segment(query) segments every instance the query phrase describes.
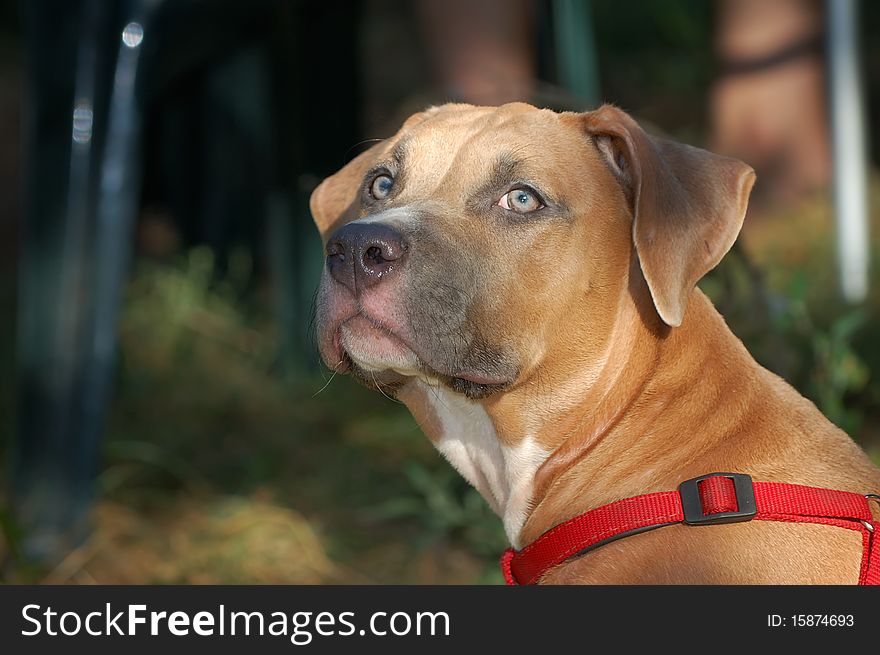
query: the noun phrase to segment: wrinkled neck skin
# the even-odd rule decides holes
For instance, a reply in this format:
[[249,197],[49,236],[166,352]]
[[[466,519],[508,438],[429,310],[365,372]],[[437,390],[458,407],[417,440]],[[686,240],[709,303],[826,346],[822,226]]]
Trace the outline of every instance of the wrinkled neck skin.
[[[436,447],[483,496],[501,517],[510,543],[518,549],[566,519],[613,500],[677,486],[682,470],[717,447],[747,411],[756,387],[738,379],[747,374],[750,357],[703,294],[694,290],[683,325],[672,330],[661,323],[634,260],[615,310],[608,312],[604,327],[607,337],[598,341],[574,334],[564,339],[569,351],[547,356],[528,376],[507,392],[476,402],[424,380],[412,380],[398,394]],[[682,435],[682,429],[695,429],[695,434]]]

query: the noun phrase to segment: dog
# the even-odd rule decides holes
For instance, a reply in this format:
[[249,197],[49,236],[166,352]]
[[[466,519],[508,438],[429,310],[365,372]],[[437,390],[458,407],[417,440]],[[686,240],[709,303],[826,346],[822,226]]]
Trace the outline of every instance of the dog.
[[[855,498],[880,490],[880,473],[864,452],[786,382],[757,364],[696,284],[729,251],[742,225],[755,173],[740,161],[647,134],[627,113],[609,104],[588,113],[560,113],[514,102],[497,108],[448,103],[411,116],[393,137],[375,144],[315,188],[309,205],[325,246],[326,262],[318,291],[316,321],[319,349],[326,366],[403,401],[438,451],[476,488],[501,518],[514,552],[524,552],[545,533],[581,514],[626,498],[675,490],[684,480],[715,471],[736,471],[766,483],[786,483],[845,491]],[[536,576],[539,583],[855,584],[863,561],[877,506],[848,530],[820,521],[754,520],[700,527],[678,523],[564,555]]]

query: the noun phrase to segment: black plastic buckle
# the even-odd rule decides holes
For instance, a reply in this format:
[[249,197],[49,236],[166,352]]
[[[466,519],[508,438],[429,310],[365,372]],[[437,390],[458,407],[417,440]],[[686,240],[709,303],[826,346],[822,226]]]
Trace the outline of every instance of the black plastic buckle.
[[[697,477],[683,482],[679,486],[679,490],[684,517],[684,522],[689,525],[710,525],[731,523],[747,521],[753,518],[757,512],[752,478],[746,474],[723,472],[717,472]],[[733,480],[737,504],[737,511],[721,512],[705,515],[700,496],[698,483],[713,477],[724,477]]]

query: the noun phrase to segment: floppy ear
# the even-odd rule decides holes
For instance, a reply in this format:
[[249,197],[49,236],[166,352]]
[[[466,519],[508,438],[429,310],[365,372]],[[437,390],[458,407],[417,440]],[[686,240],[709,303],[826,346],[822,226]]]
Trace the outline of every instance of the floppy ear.
[[356,218],[359,210],[359,196],[362,190],[363,178],[387,148],[385,142],[379,142],[358,156],[333,175],[324,179],[312,193],[310,199],[310,209],[315,223],[323,239],[327,238],[335,229]]
[[633,239],[640,265],[658,314],[665,323],[674,327],[682,323],[690,293],[701,277],[715,267],[734,242],[744,220],[749,194],[756,178],[752,168],[737,160],[668,140],[649,136],[629,115],[613,106],[607,105],[585,115],[587,130],[593,137],[598,150],[623,186],[633,209]]

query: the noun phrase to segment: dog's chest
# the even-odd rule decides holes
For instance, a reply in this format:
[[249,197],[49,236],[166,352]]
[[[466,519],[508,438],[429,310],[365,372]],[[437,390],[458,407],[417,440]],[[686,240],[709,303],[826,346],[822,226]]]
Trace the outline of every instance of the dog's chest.
[[506,533],[514,546],[518,546],[519,534],[526,517],[533,489],[534,473],[550,454],[527,435],[516,446],[506,446],[501,444],[489,415],[481,405],[460,395],[440,387],[428,389],[426,396],[438,421],[439,434],[434,443],[436,448],[487,501],[496,513],[502,517]]

